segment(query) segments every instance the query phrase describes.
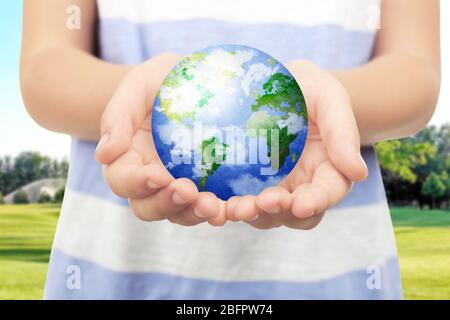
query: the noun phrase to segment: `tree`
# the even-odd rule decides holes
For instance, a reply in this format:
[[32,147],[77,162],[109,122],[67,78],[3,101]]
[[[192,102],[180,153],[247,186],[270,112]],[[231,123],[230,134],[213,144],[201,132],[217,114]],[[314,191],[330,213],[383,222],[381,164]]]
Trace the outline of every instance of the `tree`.
[[[418,203],[420,207],[433,202],[435,206],[449,205],[450,191],[448,179],[450,175],[450,124],[444,124],[440,128],[432,125],[425,128],[413,137],[379,143],[375,146],[380,165],[387,196],[390,203],[401,205],[405,204],[409,205]],[[432,198],[428,193],[424,192],[424,183],[431,173],[435,173],[439,178],[446,188],[444,195],[438,198]]]
[[44,156],[37,152],[23,152],[14,158],[7,156],[0,158],[0,191],[4,194],[8,194],[29,183],[40,179],[49,178],[66,178],[68,170],[68,161],[64,159],[60,161]]
[[450,189],[446,186],[446,193],[441,198],[433,198],[427,195],[422,192],[423,185],[430,174],[433,173],[437,174],[445,186],[447,183],[446,181],[450,172],[450,124],[444,124],[439,128],[435,126],[430,126],[421,131],[414,137],[415,141],[422,142],[426,141],[432,143],[436,146],[436,153],[434,157],[430,158],[426,164],[417,165],[414,170],[417,176],[417,181],[414,192],[415,194],[419,193],[417,197],[428,203],[434,203],[435,206],[441,207],[446,198],[450,198]]
[[405,139],[386,141],[378,143],[376,147],[377,154],[381,167],[387,170],[391,173],[397,175],[404,180],[412,183],[416,182],[417,176],[414,171],[414,167],[418,165],[423,165],[427,163],[429,159],[434,157],[436,154],[436,147],[431,143],[427,141],[423,142],[417,142],[410,138]]
[[60,189],[55,193],[54,198],[55,199],[53,199],[55,203],[62,203],[64,196],[65,192],[65,188],[64,187]]
[[2,193],[0,191],[0,205],[6,203],[4,201],[4,197]]
[[[448,171],[443,171],[440,176],[440,178],[442,182],[445,186],[446,190],[444,194],[443,198],[446,202],[447,208],[450,204],[450,173],[449,175]],[[450,160],[449,158],[447,162],[450,164]],[[450,165],[448,165],[447,168],[450,168]]]
[[421,188],[424,178],[418,175],[416,169],[421,166],[427,166],[436,155],[436,147],[432,142],[418,140],[416,137],[381,142],[376,144],[375,148],[380,165],[387,196],[390,203],[401,205],[408,204],[418,201],[421,207],[426,200],[421,193]]
[[45,191],[41,193],[38,199],[38,203],[50,203],[52,201],[52,197],[46,192]]
[[26,192],[22,189],[20,189],[14,194],[13,199],[13,203],[16,204],[28,204],[29,202],[28,196]]
[[436,199],[438,199],[442,197],[445,193],[446,192],[446,188],[445,184],[441,181],[441,177],[435,173],[433,171],[426,179],[424,182],[422,189],[422,193],[432,199],[432,208],[436,208]]

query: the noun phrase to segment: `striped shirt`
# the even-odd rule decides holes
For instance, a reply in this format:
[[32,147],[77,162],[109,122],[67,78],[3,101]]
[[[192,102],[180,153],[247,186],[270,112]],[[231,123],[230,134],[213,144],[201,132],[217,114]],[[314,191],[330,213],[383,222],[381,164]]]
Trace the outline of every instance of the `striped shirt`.
[[[362,153],[371,173],[366,181],[356,184],[348,196],[336,207],[328,210],[321,223],[314,230],[304,231],[282,227],[269,230],[258,230],[243,222],[229,223],[219,228],[204,224],[192,227],[183,227],[166,221],[144,222],[137,219],[128,207],[127,200],[114,195],[105,182],[100,165],[94,161],[95,143],[73,138],[66,193],[53,245],[45,292],[46,299],[329,299],[400,299],[402,294],[394,235],[379,168],[373,148],[365,148]],[[233,43],[259,48],[283,62],[300,58],[311,60],[325,68],[350,68],[366,63],[370,58],[375,38],[379,0],[328,0],[318,1],[296,0],[234,0],[222,1],[200,0],[170,0],[158,1],[136,0],[97,0],[99,11],[100,58],[114,63],[125,64],[139,63],[165,51],[187,54],[212,45]]]

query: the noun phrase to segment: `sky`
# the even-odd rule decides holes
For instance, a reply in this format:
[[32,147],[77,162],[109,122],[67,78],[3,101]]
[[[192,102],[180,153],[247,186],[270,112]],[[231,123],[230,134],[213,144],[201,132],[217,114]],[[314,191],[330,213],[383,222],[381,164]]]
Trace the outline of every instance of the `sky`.
[[[68,158],[70,150],[70,138],[64,135],[51,132],[40,127],[32,121],[26,112],[21,98],[19,86],[19,64],[21,29],[21,19],[22,1],[16,0],[1,0],[0,5],[0,38],[2,42],[0,46],[0,156],[9,155],[16,155],[23,150],[34,150],[56,158]],[[441,1],[441,37],[442,59],[442,74],[441,93],[436,111],[431,121],[432,124],[441,124],[445,122],[450,122],[450,1]]]

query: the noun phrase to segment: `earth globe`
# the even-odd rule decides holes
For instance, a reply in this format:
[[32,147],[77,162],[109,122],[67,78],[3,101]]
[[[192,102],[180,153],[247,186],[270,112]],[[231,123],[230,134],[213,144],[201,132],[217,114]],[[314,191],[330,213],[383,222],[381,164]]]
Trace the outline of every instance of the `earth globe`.
[[200,50],[183,58],[171,71],[162,83],[154,102],[152,114],[152,131],[155,147],[162,162],[174,178],[186,177],[194,181],[199,190],[212,192],[221,199],[226,200],[235,195],[257,194],[267,187],[275,185],[282,181],[295,166],[303,151],[308,129],[308,120],[307,109],[302,91],[294,78],[281,63],[269,55],[257,49],[241,45],[219,45]]

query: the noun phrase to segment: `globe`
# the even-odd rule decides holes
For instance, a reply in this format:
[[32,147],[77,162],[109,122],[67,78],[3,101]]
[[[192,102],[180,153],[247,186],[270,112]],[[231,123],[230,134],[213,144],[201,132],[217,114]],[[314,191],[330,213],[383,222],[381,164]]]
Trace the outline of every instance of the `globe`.
[[200,50],[183,58],[171,71],[162,83],[153,106],[152,117],[152,130],[155,147],[162,162],[174,178],[186,177],[194,181],[199,190],[212,192],[221,199],[226,200],[235,195],[259,194],[265,188],[280,183],[295,166],[303,151],[308,129],[308,120],[306,104],[301,90],[295,79],[283,65],[271,56],[257,49],[241,45],[219,45]]

